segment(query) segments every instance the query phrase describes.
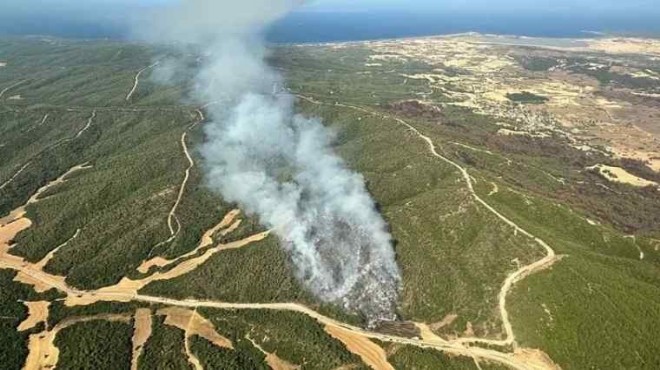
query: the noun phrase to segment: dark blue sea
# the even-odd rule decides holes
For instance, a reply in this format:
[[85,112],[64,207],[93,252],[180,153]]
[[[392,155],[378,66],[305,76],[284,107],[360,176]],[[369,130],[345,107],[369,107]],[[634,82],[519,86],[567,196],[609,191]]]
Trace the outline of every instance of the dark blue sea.
[[[586,14],[545,14],[541,15],[519,14],[510,15],[468,14],[422,14],[380,11],[347,13],[327,12],[297,12],[278,22],[268,29],[267,38],[270,42],[281,43],[304,43],[363,40],[449,34],[455,33],[472,32],[547,37],[584,37],[594,34],[586,31],[623,35],[660,36],[660,17],[656,14],[647,15],[633,14],[620,14],[604,16],[590,16]],[[19,35],[25,34],[38,35],[49,35],[73,38],[100,38],[123,39],[131,38],[128,25],[115,25],[90,19],[68,19],[61,14],[37,17],[14,18],[0,14],[0,34]]]
[[616,15],[593,17],[586,15],[564,15],[560,14],[548,15],[498,15],[424,14],[378,12],[380,13],[296,13],[277,23],[269,30],[268,41],[280,43],[297,43],[347,41],[437,35],[470,32],[542,37],[585,37],[599,33],[642,36],[660,36],[660,18],[656,15]]

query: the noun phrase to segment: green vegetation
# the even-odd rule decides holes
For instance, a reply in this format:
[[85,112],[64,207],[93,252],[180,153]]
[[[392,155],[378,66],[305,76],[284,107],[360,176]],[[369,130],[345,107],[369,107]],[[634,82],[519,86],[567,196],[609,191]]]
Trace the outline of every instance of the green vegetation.
[[17,332],[17,328],[22,321],[27,318],[28,308],[21,302],[46,301],[52,301],[62,297],[54,289],[38,295],[30,286],[13,281],[17,274],[12,271],[0,269],[0,331],[2,334],[0,337],[0,363],[3,369],[11,370],[14,369],[22,369],[27,355],[27,347],[29,335],[43,331],[44,324],[40,324],[32,329],[21,332]]
[[[166,214],[174,201],[168,196],[157,196],[172,183],[176,183],[178,173],[170,171],[175,163],[183,161],[176,145],[176,131],[169,135],[154,136],[147,131],[134,139],[135,145],[127,136],[119,146],[117,135],[108,132],[108,137],[116,137],[108,145],[114,145],[115,156],[106,152],[102,157],[92,163],[94,167],[81,173],[59,189],[57,195],[44,200],[29,210],[29,216],[36,225],[20,236],[18,253],[34,261],[40,259],[52,249],[69,239],[80,228],[81,235],[71,242],[48,266],[49,271],[67,276],[67,280],[73,285],[88,288],[94,288],[112,284],[136,268],[159,238],[166,239]],[[152,141],[145,140],[148,134]],[[172,144],[168,146],[168,136]]]
[[110,322],[103,320],[97,320],[75,324],[60,331],[55,340],[55,345],[61,350],[57,367],[61,369],[80,369],[99,370],[106,369],[111,370],[130,369],[132,349],[131,339],[133,330],[130,324],[118,322]]
[[199,298],[235,302],[280,302],[293,301],[307,297],[294,278],[286,255],[277,244],[277,239],[272,236],[263,241],[255,243],[240,249],[228,250],[217,254],[209,261],[192,272],[176,279],[152,283],[139,292],[150,295],[170,296],[182,299],[189,298]]
[[559,65],[559,61],[555,58],[550,57],[530,56],[522,56],[515,59],[527,70],[535,72],[544,72],[550,70],[550,69]]
[[238,370],[248,369],[261,370],[267,370],[270,368],[264,363],[265,358],[264,354],[257,349],[248,341],[240,341],[231,349],[218,348],[206,340],[197,336],[193,336],[190,340],[190,346],[192,351],[199,359],[205,369],[215,369]]
[[[114,283],[132,272],[159,241],[167,238],[166,216],[173,203],[187,163],[179,143],[181,132],[197,117],[192,108],[169,106],[172,101],[158,100],[137,108],[126,108],[125,95],[132,86],[135,72],[151,62],[153,54],[143,48],[113,43],[91,43],[63,41],[46,42],[35,40],[8,40],[0,43],[0,51],[10,63],[3,70],[2,76],[35,76],[35,84],[26,83],[15,87],[24,98],[21,106],[7,106],[11,109],[3,115],[1,156],[10,159],[0,165],[0,180],[10,179],[24,164],[30,163],[9,185],[0,191],[0,214],[4,214],[24,202],[39,188],[76,165],[87,162],[94,167],[81,172],[65,184],[51,191],[52,196],[29,209],[29,215],[36,225],[17,238],[16,253],[36,262],[81,229],[80,237],[72,241],[48,266],[49,271],[66,275],[70,284],[86,288],[95,288]],[[207,207],[209,215],[201,214],[184,221],[186,227],[180,235],[183,242],[199,238],[201,229],[221,215],[217,207]],[[94,109],[98,114],[86,131],[82,131]],[[149,86],[148,73],[141,80],[141,87]],[[182,212],[190,212],[188,207],[182,207]],[[134,103],[140,103],[139,97],[134,97]],[[34,56],[42,52],[41,59]],[[75,91],[76,97],[68,96]]]
[[628,368],[649,369],[656,368],[660,361],[657,349],[656,328],[660,327],[660,304],[658,284],[660,280],[657,267],[593,254],[568,256],[548,273],[534,276],[520,283],[513,293],[510,305],[514,320],[514,326],[522,345],[543,349],[564,369],[609,368]]
[[[608,182],[585,168],[601,162],[621,166],[636,175],[659,182],[658,175],[637,161],[613,161],[598,153],[586,153],[570,147],[560,135],[543,138],[497,135],[496,119],[444,103],[450,99],[423,80],[407,79],[402,74],[429,73],[443,66],[392,60],[370,67],[363,65],[371,50],[357,46],[338,50],[320,46],[278,47],[270,61],[285,72],[290,91],[316,99],[323,105],[300,100],[298,108],[302,114],[319,117],[336,133],[334,147],[351,168],[362,174],[393,234],[403,282],[399,314],[402,319],[434,323],[453,313],[459,318],[438,331],[443,335],[462,335],[470,325],[477,336],[502,337],[497,297],[506,276],[520,267],[544,257],[544,250],[534,241],[519,234],[474,200],[457,168],[431,155],[423,139],[385,114],[403,118],[434,142],[436,151],[467,168],[478,194],[505,216],[551,245],[563,258],[552,267],[518,283],[507,301],[517,338],[522,346],[542,349],[564,369],[611,368],[656,368],[660,366],[655,335],[660,329],[660,211],[658,191]],[[88,162],[92,167],[74,174],[65,183],[49,190],[27,213],[35,225],[18,236],[12,252],[35,262],[79,232],[47,265],[46,271],[67,276],[68,284],[89,290],[113,284],[125,276],[137,277],[136,268],[148,257],[174,258],[195,249],[201,236],[234,207],[206,188],[196,145],[203,141],[203,124],[188,133],[187,143],[196,163],[176,213],[182,229],[173,242],[153,248],[170,236],[166,219],[175,201],[188,163],[182,152],[180,136],[197,117],[195,108],[178,102],[189,88],[185,78],[171,86],[155,86],[146,71],[131,102],[125,100],[136,71],[150,64],[157,51],[118,43],[28,39],[0,40],[0,55],[10,63],[0,70],[0,89],[25,80],[10,91],[25,97],[21,101],[0,101],[0,184],[25,167],[0,193],[0,217],[25,202],[35,191],[76,165]],[[200,337],[190,338],[191,349],[207,368],[264,368],[263,355],[248,339],[291,363],[315,369],[359,364],[360,360],[324,332],[316,321],[298,313],[262,311],[225,311],[208,309],[202,311],[234,344],[236,351],[219,349]],[[362,323],[360,318],[317,303],[296,281],[291,263],[274,236],[244,248],[222,251],[194,271],[177,279],[152,283],[139,293],[159,296],[237,302],[300,302],[345,322]],[[130,361],[130,324],[95,321],[64,329],[57,340],[62,352],[60,368],[125,367]],[[27,313],[19,300],[56,299],[57,293],[38,295],[12,280],[15,274],[0,270],[0,328],[3,332],[0,361],[9,370],[23,366],[27,334],[14,330]],[[141,369],[191,369],[184,352],[183,332],[157,319],[140,361]],[[388,345],[395,368],[476,368],[472,359],[448,357],[436,351]],[[56,300],[51,307],[50,326],[76,316],[134,312],[140,303],[103,303],[71,308]],[[647,82],[629,80],[607,69],[587,69],[580,60],[569,60],[573,73],[586,74],[605,83],[639,87]],[[215,239],[226,244],[263,231],[254,217],[242,216],[243,224],[232,234]],[[518,61],[529,71],[548,71],[559,60],[535,55]],[[427,95],[430,112],[402,111],[400,102],[418,98],[419,93]],[[549,98],[522,91],[507,98],[520,103],[543,103]],[[338,102],[371,109],[376,115],[334,104]],[[97,114],[90,127],[78,136],[95,109]],[[481,363],[483,369],[499,367]]]
[[290,363],[316,369],[333,369],[345,365],[362,363],[360,359],[346,350],[342,343],[330,337],[316,321],[302,314],[288,312],[243,310],[239,311],[224,311],[205,309],[200,311],[214,323],[220,334],[226,336],[243,352],[246,346],[251,346],[249,339],[253,340],[267,352],[274,353],[279,357]]
[[[619,363],[618,367],[651,368],[658,361],[652,338],[636,334],[651,335],[660,324],[649,317],[656,317],[658,280],[658,253],[654,243],[642,236],[634,240],[623,236],[628,232],[656,234],[660,227],[658,193],[607,182],[581,169],[606,160],[596,154],[587,155],[570,147],[557,138],[506,137],[494,135],[497,128],[491,118],[475,115],[462,109],[444,105],[441,119],[405,118],[433,140],[438,150],[465,165],[476,179],[476,191],[501,212],[531,232],[545,240],[561,254],[569,254],[548,273],[542,272],[520,283],[509,300],[516,332],[525,346],[545,349],[564,368],[606,368],[614,346],[629,353],[634,348],[641,348],[636,359]],[[397,243],[397,254],[404,273],[404,311],[407,300],[419,294],[425,280],[435,281],[433,274],[441,265],[442,278],[447,279],[447,267],[468,266],[474,261],[484,261],[483,256],[447,263],[447,256],[430,261],[428,257],[434,253],[446,253],[456,241],[433,252],[415,250],[416,261],[405,258],[406,245],[421,246],[419,242],[404,244],[401,235],[422,236],[423,231],[405,232],[413,220],[423,220],[459,207],[444,205],[435,199],[425,201],[429,208],[425,213],[412,207],[406,219],[391,217],[387,205],[388,193],[397,188],[390,183],[386,186],[373,180],[379,173],[405,179],[410,190],[415,189],[415,181],[433,171],[416,168],[414,177],[406,177],[390,169],[406,159],[414,159],[409,148],[424,149],[422,140],[408,143],[406,131],[387,133],[388,125],[397,125],[392,119],[378,125],[356,113],[351,120],[361,119],[359,126],[371,128],[384,136],[373,135],[368,143],[360,142],[354,155],[340,146],[341,154],[368,179],[369,186],[392,226]],[[339,143],[344,137],[359,138],[359,132],[350,125],[337,125],[347,108],[307,108],[311,113],[320,115],[340,128]],[[419,301],[411,300],[413,309],[419,310],[430,304],[429,313],[450,313],[435,305],[450,301],[454,307],[462,299],[445,293],[435,285],[430,291],[436,295]],[[585,284],[603,292],[599,299],[583,294],[568,294],[579,281],[570,276],[582,276]],[[389,136],[396,137],[399,144],[388,144],[391,157],[381,153],[372,157],[371,146]],[[554,305],[562,305],[562,320],[555,314],[554,325],[557,332],[547,332],[547,315],[542,306],[546,301],[552,313]],[[469,226],[489,224],[481,220],[461,216],[462,226],[450,225],[449,230],[469,230]],[[594,321],[593,305],[609,312],[606,326]],[[613,330],[621,334],[610,347],[599,346],[597,338],[610,335]],[[494,267],[468,268],[459,275],[461,280],[474,271],[488,271],[484,276],[497,276]],[[372,171],[359,165],[377,157],[382,166],[392,166]],[[576,328],[583,328],[588,322],[587,341],[575,333]],[[541,253],[537,245],[519,246],[528,253]],[[407,265],[420,271],[420,281],[406,272]],[[641,176],[653,179],[642,167],[629,163]],[[473,238],[459,249],[463,254],[476,244]],[[579,347],[583,358],[592,362],[571,358]],[[455,199],[461,192],[458,186],[448,191]],[[449,278],[446,286],[462,286],[456,280]],[[436,235],[429,240],[452,240],[445,236]],[[442,168],[445,163],[434,159],[434,168]],[[445,226],[445,219],[434,222],[435,228]],[[450,332],[462,328],[460,313],[458,322]],[[493,182],[499,187],[499,192],[491,195]],[[451,144],[458,141],[477,150]],[[645,255],[644,262],[639,261],[640,249]],[[490,230],[486,234],[491,238],[498,233]],[[469,307],[479,307],[479,303],[470,301]],[[501,249],[511,254],[512,248],[508,246]],[[631,307],[623,309],[623,302],[630,302]],[[546,279],[549,274],[563,277]],[[467,287],[480,286],[472,281]],[[623,317],[636,316],[634,321]],[[413,288],[405,291],[409,282]],[[506,234],[506,226],[499,233]],[[528,255],[531,260],[539,255]],[[604,226],[595,225],[593,219]],[[479,334],[486,334],[486,327]]]
[[139,360],[138,369],[143,370],[178,369],[192,369],[192,365],[188,362],[185,352],[184,345],[185,338],[183,330],[164,325],[165,317],[154,317],[151,336],[143,348],[143,352]]
[[542,96],[531,93],[531,92],[524,91],[519,93],[510,93],[505,96],[513,102],[527,104],[541,104],[550,100],[546,97]]
[[[379,62],[382,66],[372,67],[365,66],[365,60],[372,52],[366,48],[358,46],[342,50],[339,59],[336,51],[330,48],[318,47],[306,47],[300,48],[280,47],[275,50],[271,63],[282,69],[287,80],[288,87],[295,92],[304,92],[304,95],[324,98],[331,102],[338,101],[346,103],[376,105],[384,105],[393,101],[410,98],[411,91],[425,91],[429,89],[423,80],[406,79],[402,74],[432,73],[434,67],[421,62],[411,61],[387,61]],[[435,97],[444,100],[440,93],[436,95],[434,91],[428,92]],[[386,73],[395,69],[397,73]]]
[[517,267],[511,261],[517,258],[521,263],[530,262],[541,257],[541,250],[529,241],[514,237],[512,231],[492,215],[476,205],[467,191],[467,186],[454,168],[431,156],[421,140],[393,120],[386,120],[342,107],[313,105],[306,102],[303,106],[307,114],[320,116],[341,134],[337,138],[337,149],[351,167],[364,175],[369,189],[391,227],[395,240],[397,257],[404,277],[401,310],[401,317],[416,321],[439,322],[448,314],[459,314],[459,319],[446,329],[450,333],[462,333],[470,322],[477,333],[496,335],[500,330],[499,314],[495,311],[497,295],[504,277]]
[[69,318],[82,317],[88,317],[103,314],[124,314],[131,315],[139,308],[148,306],[145,304],[133,302],[129,303],[101,302],[85,306],[79,306],[69,307],[64,304],[63,301],[56,301],[51,303],[49,308],[48,325],[49,327],[53,327]]
[[0,337],[0,362],[5,369],[12,370],[17,370],[22,368],[27,354],[27,345],[28,333],[16,331],[18,326],[27,316],[27,308],[19,301],[30,295],[30,289],[26,286],[12,281],[16,274],[12,272],[4,270],[0,270],[0,330],[3,334]]
[[[652,337],[654,332],[650,327],[659,327],[660,302],[657,298],[660,291],[660,273],[658,269],[658,253],[645,248],[646,262],[640,260],[636,243],[641,248],[644,242],[623,238],[607,228],[594,226],[566,208],[535,199],[531,208],[516,194],[502,194],[502,198],[497,198],[498,207],[541,237],[552,242],[557,252],[567,255],[548,272],[532,276],[518,284],[512,295],[510,306],[515,331],[522,344],[533,348],[544,348],[562,368],[572,369],[617,367],[628,368],[648,368],[659,360]],[[626,356],[632,345],[637,356]],[[607,344],[595,339],[607,335]]]
[[411,346],[389,345],[389,352],[393,354],[387,357],[391,364],[397,369],[426,370],[440,369],[453,370],[474,370],[478,369],[487,370],[503,370],[508,368],[506,367],[492,364],[484,362],[480,362],[478,368],[474,359],[465,357],[450,357],[438,351],[429,349],[423,349]]
[[[631,64],[630,61],[624,62],[618,62],[614,63],[610,61],[605,65],[601,64],[597,68],[590,64],[599,61],[588,58],[568,58],[568,68],[571,72],[586,75],[595,78],[602,85],[607,85],[633,89],[652,89],[660,87],[660,82],[652,78],[642,77],[638,77],[627,74],[617,72],[611,67],[618,66],[627,66]],[[633,66],[638,63],[632,63]]]
[[[508,301],[515,331],[523,346],[545,349],[562,368],[609,368],[614,357],[621,361],[614,367],[631,368],[652,368],[658,360],[651,335],[660,324],[654,317],[658,317],[657,289],[660,285],[658,270],[658,252],[646,238],[630,239],[611,227],[595,225],[588,218],[597,219],[616,226],[638,219],[646,225],[646,230],[658,230],[656,198],[646,195],[645,191],[608,183],[617,190],[610,198],[619,197],[609,204],[602,201],[609,198],[608,192],[598,191],[597,180],[588,173],[577,179],[567,171],[557,172],[554,158],[572,155],[570,149],[553,144],[552,146],[536,141],[535,149],[518,146],[519,153],[505,154],[508,158],[525,164],[497,165],[501,160],[495,155],[470,151],[468,164],[472,175],[477,177],[476,191],[502,213],[526,229],[549,243],[560,254],[568,255],[547,272],[539,273],[519,283]],[[423,125],[425,132],[439,142],[448,139],[444,126]],[[548,175],[537,177],[522,177],[522,173],[533,174],[532,168],[538,168]],[[565,179],[567,184],[548,187],[552,177]],[[584,168],[579,155],[563,163],[575,163],[575,168]],[[620,351],[631,351],[634,346],[637,356],[611,355]],[[606,347],[596,338],[609,337],[619,332]],[[501,191],[489,196],[493,188],[491,181],[496,181]],[[462,150],[454,154],[460,161],[465,161]],[[575,208],[585,210],[590,216],[576,212]],[[639,261],[640,249],[645,255],[644,261]],[[574,209],[557,203],[559,201],[570,204]],[[513,189],[506,191],[506,184]],[[572,185],[581,180],[585,183]]]

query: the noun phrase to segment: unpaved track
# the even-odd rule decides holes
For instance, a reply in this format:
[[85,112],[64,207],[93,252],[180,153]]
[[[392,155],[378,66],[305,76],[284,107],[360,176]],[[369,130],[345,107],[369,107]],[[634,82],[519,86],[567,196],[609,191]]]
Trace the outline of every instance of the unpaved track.
[[[244,239],[226,244],[221,244],[208,250],[200,256],[182,261],[168,271],[155,273],[146,277],[136,280],[132,280],[125,277],[117,285],[105,287],[91,292],[82,292],[75,293],[64,284],[60,284],[68,295],[64,303],[69,306],[88,305],[98,302],[104,301],[106,297],[115,297],[114,301],[130,302],[133,296],[137,295],[140,290],[152,282],[170,280],[187,274],[195,270],[216,254],[226,250],[237,249],[242,248],[265,239],[269,236],[268,232],[258,233]],[[55,280],[53,276],[44,273],[42,270],[31,277],[38,280],[44,278],[51,280]],[[0,267],[3,265],[0,260]],[[32,269],[30,272],[35,273]],[[69,294],[69,291],[74,294]]]
[[[191,170],[195,165],[194,161],[189,152],[186,142],[187,132],[184,132],[181,137],[181,143],[183,151],[188,162],[188,167],[186,168],[184,178],[180,187],[178,195],[175,203],[169,214],[168,219],[168,226],[172,234],[176,234],[175,233],[172,223],[172,219],[176,219],[176,210],[180,203],[184,193],[186,189],[187,184],[189,180]],[[176,222],[178,226],[176,233],[180,232],[180,224],[177,218]]]
[[43,118],[40,122],[38,126],[40,126],[44,124],[47,120],[49,118],[49,114],[45,114]]
[[[142,295],[131,292],[127,293],[118,292],[104,292],[100,291],[84,292],[75,290],[65,285],[54,283],[44,272],[28,271],[23,272],[33,274],[33,278],[60,290],[69,296],[66,302],[67,306],[74,306],[80,304],[90,304],[96,302],[128,302],[133,301],[194,309],[200,307],[230,310],[258,310],[289,311],[304,314],[316,320],[326,326],[338,327],[349,331],[354,335],[370,339],[375,339],[383,341],[439,350],[450,354],[471,357],[497,362],[515,369],[546,369],[551,368],[546,364],[519,360],[514,354],[476,347],[470,347],[457,343],[452,343],[444,341],[428,341],[424,339],[413,339],[372,332],[357,327],[342,323],[320,314],[305,306],[295,303],[248,304],[219,302],[188,299],[184,300]],[[3,266],[0,262],[0,268],[8,268],[22,271],[22,266]]]
[[184,341],[184,347],[187,357],[189,363],[193,366],[195,370],[204,370],[204,368],[200,361],[192,351],[190,347],[190,337],[186,331]]
[[[267,237],[269,233],[261,233],[237,242],[211,249],[198,258],[185,261],[164,273],[157,273],[138,281],[124,280],[115,286],[93,291],[80,291],[68,286],[62,277],[51,275],[19,258],[9,254],[10,247],[4,247],[0,251],[0,267],[17,271],[28,280],[59,290],[67,295],[65,302],[67,306],[87,305],[99,302],[127,302],[134,301],[193,309],[201,307],[231,310],[265,310],[297,312],[313,318],[325,327],[338,329],[354,338],[376,339],[382,341],[439,350],[451,355],[464,356],[499,363],[514,369],[554,369],[553,363],[549,359],[530,356],[521,356],[521,351],[507,353],[479,347],[469,346],[468,342],[501,343],[513,343],[514,339],[505,307],[506,295],[513,284],[531,273],[547,266],[554,260],[554,253],[549,246],[497,212],[474,192],[471,178],[464,168],[437,153],[431,140],[404,121],[394,118],[414,132],[428,143],[432,153],[460,170],[474,197],[489,210],[510,225],[518,232],[533,238],[549,251],[549,256],[540,261],[522,268],[508,277],[500,293],[500,306],[508,337],[506,341],[490,341],[477,338],[464,338],[460,341],[447,341],[437,336],[430,338],[407,338],[374,332],[340,322],[325,316],[303,305],[295,303],[232,303],[189,299],[182,300],[138,294],[138,290],[154,281],[167,280],[189,273],[216,253],[224,249],[240,248]],[[26,220],[19,228],[6,235],[11,240],[17,233],[30,227],[31,222],[24,218],[24,206],[11,213],[12,217],[18,217],[16,221],[3,227],[0,231],[22,220]],[[39,190],[25,205],[37,202],[39,195],[52,186],[63,182],[67,174],[84,167],[78,166],[52,183]],[[48,332],[43,340],[31,337],[31,348],[33,339],[38,341],[37,348],[44,339],[52,345],[56,331],[52,330]],[[36,355],[40,355],[41,351],[30,351],[28,362]],[[346,106],[372,114],[378,114],[358,107]],[[52,357],[48,362],[56,365],[56,356]]]
[[137,268],[138,272],[145,274],[149,272],[150,268],[154,266],[159,267],[163,267],[171,265],[183,260],[194,256],[202,250],[210,246],[214,243],[212,236],[216,233],[222,230],[221,235],[224,236],[234,231],[240,224],[241,220],[234,222],[234,220],[240,213],[240,211],[236,209],[228,213],[219,224],[206,231],[203,235],[197,247],[193,250],[179,257],[169,260],[162,257],[155,257],[145,261]]
[[87,121],[86,125],[77,132],[73,137],[69,138],[65,138],[58,141],[48,146],[36,154],[32,156],[30,160],[25,164],[9,179],[0,186],[0,190],[4,189],[7,186],[12,182],[26,169],[31,165],[33,160],[38,156],[49,150],[54,149],[67,142],[73,141],[75,139],[79,138],[90,126],[96,114],[94,110],[92,117]]
[[[372,332],[331,319],[303,305],[292,303],[251,304],[218,302],[198,300],[181,300],[137,294],[137,290],[152,281],[170,279],[189,272],[208,259],[208,255],[202,256],[200,260],[187,263],[185,262],[164,274],[158,274],[137,282],[123,281],[125,286],[110,287],[94,291],[80,291],[68,286],[62,277],[55,276],[38,269],[19,258],[8,253],[8,248],[0,252],[0,268],[10,269],[16,271],[41,285],[57,289],[67,295],[65,302],[67,306],[87,305],[99,302],[126,302],[135,301],[194,309],[201,307],[235,310],[266,310],[298,312],[313,318],[326,327],[335,327],[344,329],[356,336],[384,341],[440,350],[450,354],[472,357],[497,362],[515,369],[549,369],[546,363],[518,359],[514,354],[476,347],[468,347],[458,343],[451,343],[444,341],[428,341],[424,339],[412,339]],[[42,354],[54,349],[53,343],[56,331],[54,330],[46,333],[42,339],[37,336],[31,336],[29,363],[36,360],[39,365],[43,359]],[[259,234],[250,238],[225,246],[225,248],[239,248],[257,240],[263,239],[267,234]],[[6,235],[11,239],[20,231],[28,228],[32,224],[28,222],[11,235]],[[48,189],[52,185],[48,184],[30,199],[36,201],[38,194]],[[47,361],[50,366],[56,364],[56,354]],[[23,206],[12,215],[24,216]],[[63,177],[53,182],[57,184],[63,181]],[[19,221],[16,221],[4,227],[8,227]],[[40,368],[36,366],[29,369]]]
[[10,178],[2,184],[0,186],[0,190],[4,189],[7,186],[17,178],[32,162],[30,161],[24,165]]
[[52,260],[57,252],[64,247],[74,240],[80,235],[81,229],[77,229],[77,230],[72,237],[54,249],[45,256],[42,260],[38,262],[34,265],[36,269],[38,269],[43,270],[48,263]]
[[137,73],[134,78],[134,83],[132,88],[127,95],[125,99],[128,103],[130,101],[135,92],[136,92],[139,85],[139,81],[141,74],[147,70],[152,68],[158,65],[158,62],[144,68],[137,72]]
[[[39,201],[39,196],[49,189],[66,181],[67,176],[75,172],[89,168],[84,165],[80,165],[74,167],[66,173],[38,190],[24,205],[14,210],[7,216],[0,220],[0,268],[4,268],[18,271],[15,281],[22,282],[32,286],[39,293],[44,292],[54,287],[64,288],[68,288],[64,282],[64,277],[47,274],[43,272],[43,267],[52,256],[50,253],[40,262],[33,264],[26,261],[22,258],[9,253],[13,246],[11,243],[18,234],[32,226],[31,220],[25,217],[26,213],[26,207]],[[40,273],[44,274],[42,278],[36,279],[32,276]]]
[[205,339],[219,348],[234,349],[232,341],[219,334],[213,323],[202,316],[194,310],[178,307],[169,307],[158,310],[157,315],[161,316],[165,316],[164,324],[178,328],[185,331],[188,337],[193,335],[197,335]]
[[133,301],[194,309],[201,307],[231,310],[258,310],[289,311],[304,314],[316,320],[324,326],[340,328],[349,331],[354,335],[369,339],[375,339],[383,341],[439,350],[450,354],[471,357],[497,362],[515,369],[546,369],[551,368],[544,363],[518,359],[514,354],[476,347],[468,347],[458,343],[452,343],[440,340],[413,339],[372,332],[350,325],[342,323],[320,314],[305,306],[295,303],[246,304],[240,303],[230,303],[189,299],[181,300],[137,294],[135,290],[129,289],[123,292],[117,289],[104,289],[86,292],[76,290],[56,281],[43,271],[36,271],[25,268],[24,264],[12,264],[6,265],[0,260],[0,268],[8,268],[30,274],[32,278],[59,290],[68,296],[65,302],[66,306],[86,305],[98,302],[128,302]]
[[25,131],[27,133],[31,132],[37,128],[41,126],[48,120],[49,116],[49,114],[45,114],[40,122],[36,125],[31,127]]
[[80,130],[77,133],[74,137],[74,139],[79,138],[82,134],[88,130],[96,117],[97,111],[95,110],[93,110],[92,114],[88,120],[85,126]]
[[[65,143],[70,142],[74,140],[79,138],[85,132],[89,129],[93,122],[96,117],[96,110],[93,110],[92,114],[83,127],[71,137],[62,139],[46,147],[31,157],[31,159],[24,165],[9,179],[0,185],[0,190],[4,189],[7,186],[15,180],[25,169],[31,165],[34,159],[45,152],[56,148],[60,146]],[[48,117],[47,114],[42,120],[42,125]]]
[[[136,301],[174,306],[194,308],[203,307],[230,310],[258,310],[287,311],[301,313],[313,318],[325,326],[338,327],[349,331],[354,335],[370,339],[375,339],[388,342],[410,345],[422,348],[436,349],[450,354],[477,358],[500,363],[515,369],[546,369],[550,368],[544,363],[538,363],[531,361],[521,361],[513,354],[477,347],[469,347],[456,343],[446,342],[442,343],[428,342],[422,339],[407,338],[368,331],[364,329],[340,322],[320,314],[305,306],[295,303],[245,304],[195,300],[180,300],[142,295],[137,294],[131,298]],[[103,298],[110,300],[116,299],[110,296]]]
[[[445,157],[438,152],[434,143],[430,137],[424,135],[416,128],[402,119],[388,114],[377,112],[361,107],[339,103],[335,103],[334,105],[359,111],[374,116],[381,117],[385,119],[393,120],[404,126],[411,131],[426,143],[432,155],[457,169],[461,174],[473,198],[491,213],[511,227],[516,234],[521,234],[533,240],[545,250],[547,254],[543,259],[526,266],[522,267],[508,276],[503,285],[498,296],[499,308],[506,336],[506,340],[491,340],[479,338],[460,338],[456,340],[459,343],[479,342],[482,343],[502,346],[509,345],[515,345],[515,337],[506,307],[506,302],[507,296],[514,284],[533,273],[549,267],[557,260],[556,253],[546,242],[530,233],[502,214],[490,205],[478,195],[474,189],[473,180],[466,169],[455,162]],[[300,98],[317,105],[332,105],[318,101],[312,98],[306,96],[296,95]]]
[[27,81],[20,81],[16,83],[15,83],[4,89],[0,91],[0,98],[2,98],[6,92],[13,88],[18,86],[22,84]]
[[363,362],[375,370],[395,370],[393,366],[388,362],[386,353],[383,348],[382,348],[367,338],[355,334],[351,331],[337,326],[326,326],[325,330],[329,335],[343,343],[349,351],[359,356]]
[[55,344],[55,339],[58,333],[62,330],[77,324],[87,322],[103,320],[105,321],[130,323],[130,316],[118,314],[104,314],[95,316],[66,319],[50,330],[45,330],[44,332],[30,335],[28,347],[28,356],[24,368],[26,370],[35,370],[52,369],[56,368],[59,358],[60,351]]
[[149,253],[150,257],[156,249],[173,241],[177,237],[181,230],[181,225],[176,215],[176,212],[185,192],[190,176],[191,171],[195,167],[195,163],[189,151],[186,141],[188,131],[195,127],[205,119],[204,115],[201,110],[197,110],[200,119],[197,120],[186,129],[181,136],[180,141],[184,154],[188,162],[188,166],[184,173],[184,177],[180,186],[176,201],[168,214],[167,223],[170,234],[169,238],[159,243],[152,247]]
[[[184,318],[183,326],[177,319],[174,315],[167,315],[165,322],[166,325],[175,326],[184,331],[184,349],[187,356],[188,362],[192,365],[195,370],[204,370],[203,366],[199,360],[192,351],[190,347],[190,339],[191,335],[190,331],[190,327],[192,324],[193,316],[192,314]],[[169,310],[175,310],[174,308]]]
[[216,329],[212,323],[197,313],[196,308],[192,310],[176,307],[169,307],[158,311],[158,315],[163,315],[166,317],[164,324],[178,328],[184,331],[184,348],[188,358],[189,363],[197,370],[203,370],[201,363],[192,351],[190,347],[190,338],[195,335],[202,337],[220,348],[230,349],[234,348],[231,341],[217,333]]
[[265,350],[255,341],[248,336],[250,335],[246,335],[246,339],[251,342],[252,345],[266,356],[265,360],[268,366],[273,370],[300,370],[301,366],[292,364],[284,360],[279,357],[274,353],[270,353]]
[[23,302],[28,309],[28,317],[24,321],[20,323],[17,329],[19,331],[23,331],[28,330],[34,328],[38,324],[42,322],[47,322],[49,311],[49,307],[52,302],[44,301],[38,301],[34,302]]
[[132,339],[132,349],[131,370],[138,370],[139,359],[143,351],[144,346],[152,334],[152,320],[151,309],[147,308],[139,308],[134,315],[134,331]]

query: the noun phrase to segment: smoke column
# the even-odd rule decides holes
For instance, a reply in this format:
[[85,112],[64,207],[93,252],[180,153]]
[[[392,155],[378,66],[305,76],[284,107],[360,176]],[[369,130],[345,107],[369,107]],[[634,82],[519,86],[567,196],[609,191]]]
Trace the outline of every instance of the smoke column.
[[322,301],[340,305],[349,311],[363,314],[372,324],[380,320],[394,320],[400,284],[400,276],[387,226],[376,210],[360,175],[350,171],[331,149],[331,135],[318,119],[307,118],[294,113],[294,97],[276,93],[282,85],[281,76],[265,64],[266,49],[259,36],[264,27],[293,9],[300,1],[286,0],[186,0],[165,10],[147,27],[155,40],[203,50],[202,66],[196,78],[196,98],[199,103],[217,102],[208,106],[211,121],[205,124],[207,140],[202,148],[209,185],[228,201],[237,203],[248,213],[258,215],[261,223],[275,232],[294,263],[297,277],[306,288]]

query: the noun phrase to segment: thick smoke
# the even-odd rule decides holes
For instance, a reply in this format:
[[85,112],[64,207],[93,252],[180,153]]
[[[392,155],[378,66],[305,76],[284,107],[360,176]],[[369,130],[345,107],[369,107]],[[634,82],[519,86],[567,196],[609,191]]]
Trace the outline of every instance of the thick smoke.
[[307,118],[294,112],[294,98],[280,92],[282,84],[281,77],[265,63],[266,50],[258,36],[263,27],[290,11],[299,1],[287,0],[185,0],[180,4],[158,15],[159,21],[150,25],[151,34],[159,40],[200,48],[203,52],[202,66],[196,80],[196,98],[200,103],[215,102],[208,106],[211,121],[205,124],[207,140],[202,149],[210,185],[229,201],[239,203],[246,212],[258,215],[263,224],[274,231],[291,257],[298,277],[305,287],[323,301],[342,305],[345,309],[365,315],[371,322],[394,319],[400,283],[400,277],[389,233],[365,187],[363,177],[349,170],[331,149],[331,135],[319,120]]

